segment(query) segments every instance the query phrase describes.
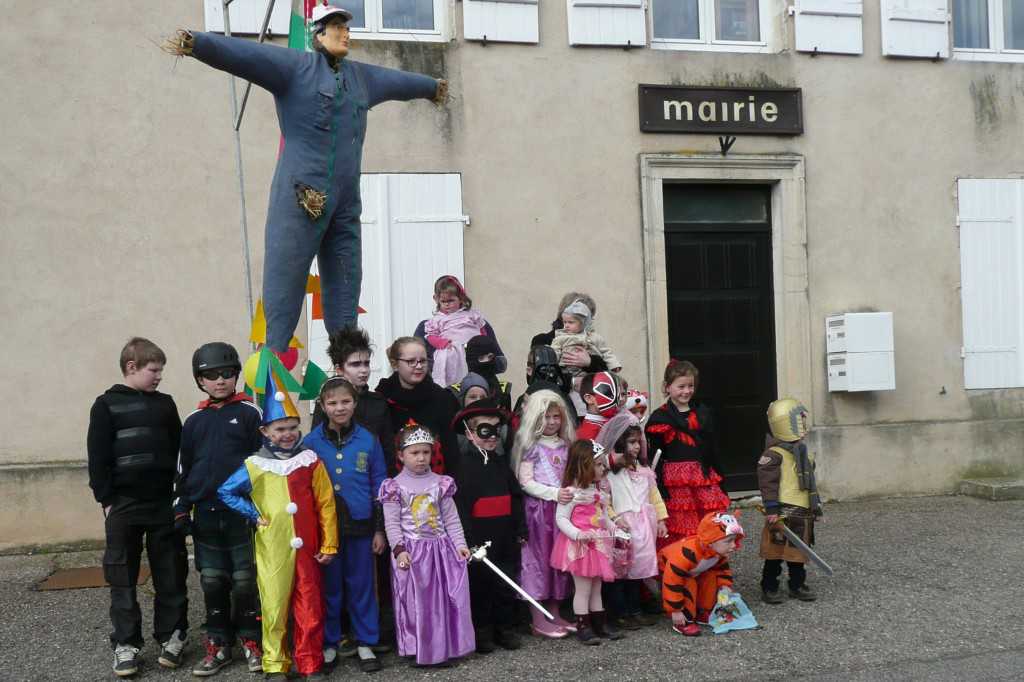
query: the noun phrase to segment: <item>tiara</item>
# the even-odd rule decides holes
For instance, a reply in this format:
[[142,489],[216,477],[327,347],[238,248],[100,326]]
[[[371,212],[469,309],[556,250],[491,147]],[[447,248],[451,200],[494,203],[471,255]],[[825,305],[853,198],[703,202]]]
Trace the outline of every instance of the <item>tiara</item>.
[[593,457],[595,460],[604,456],[605,452],[605,448],[599,443],[595,440],[591,439],[590,442],[593,448]]
[[433,436],[428,429],[422,427],[419,427],[406,433],[399,444],[399,449],[404,449],[410,446],[420,444],[428,444],[433,445],[435,441]]

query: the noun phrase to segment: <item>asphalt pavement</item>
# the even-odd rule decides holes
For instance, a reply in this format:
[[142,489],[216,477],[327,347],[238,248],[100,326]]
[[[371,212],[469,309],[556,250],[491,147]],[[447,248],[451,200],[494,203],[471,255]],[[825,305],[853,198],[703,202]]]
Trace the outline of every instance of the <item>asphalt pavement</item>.
[[[836,569],[831,580],[808,568],[809,582],[820,595],[817,603],[790,601],[775,607],[759,602],[757,546],[761,522],[758,513],[746,510],[740,518],[750,536],[733,562],[739,588],[762,626],[759,630],[685,638],[674,633],[667,622],[629,634],[624,640],[587,648],[572,640],[548,641],[525,637],[523,649],[470,657],[446,669],[418,669],[391,653],[384,658],[385,670],[372,675],[374,680],[591,680],[938,680],[1024,680],[1024,542],[1024,502],[990,502],[964,497],[932,497],[859,501],[827,505],[824,522],[817,528],[818,550]],[[106,588],[41,592],[33,587],[57,568],[99,565],[100,552],[0,556],[0,680],[112,680]],[[174,672],[156,665],[157,646],[149,640],[142,653],[144,667],[136,680],[194,680],[189,671],[199,656],[198,631],[192,630],[184,667]],[[192,627],[202,623],[202,598],[196,573],[189,576]],[[238,662],[215,676],[219,680],[257,680]],[[145,633],[151,630],[151,586],[140,586]],[[353,662],[343,661],[330,678],[363,678]]]

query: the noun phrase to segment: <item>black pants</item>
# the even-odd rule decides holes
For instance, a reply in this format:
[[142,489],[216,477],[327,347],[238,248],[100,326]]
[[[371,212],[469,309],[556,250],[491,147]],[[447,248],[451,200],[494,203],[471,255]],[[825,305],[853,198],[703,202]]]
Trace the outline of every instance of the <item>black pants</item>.
[[108,514],[105,524],[106,546],[103,560],[105,580],[111,585],[110,616],[113,628],[110,638],[112,645],[128,644],[142,649],[144,643],[141,631],[141,612],[136,589],[144,540],[154,588],[154,639],[163,644],[175,630],[187,631],[187,556],[184,538],[174,531],[168,502],[166,517],[155,523],[138,516],[137,511],[127,510],[115,502]]
[[604,583],[602,596],[605,608],[612,616],[617,617],[640,614],[642,609],[641,598],[641,580],[620,579],[610,583]]
[[232,645],[236,636],[260,642],[260,631],[253,535],[253,530],[247,519],[234,511],[204,509],[197,507],[194,514],[193,533],[196,567],[199,573],[206,613],[205,629],[208,637],[221,645]]
[[[761,585],[764,590],[769,591],[775,591],[779,589],[780,579],[783,560],[765,560],[762,573]],[[805,564],[798,562],[786,562],[788,571],[788,584],[789,588],[795,590],[804,585],[806,578],[806,573]]]
[[[472,618],[475,629],[486,638],[493,633],[494,628],[505,629],[513,627],[516,617],[516,600],[512,588],[488,567],[481,562],[471,562],[468,568]],[[501,570],[511,577],[516,575],[516,565],[510,562],[491,559]]]

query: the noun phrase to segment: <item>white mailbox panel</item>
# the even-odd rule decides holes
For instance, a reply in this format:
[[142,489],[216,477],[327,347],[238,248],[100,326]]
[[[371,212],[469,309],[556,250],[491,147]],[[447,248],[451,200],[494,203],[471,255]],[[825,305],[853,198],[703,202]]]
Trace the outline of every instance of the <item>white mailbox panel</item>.
[[884,352],[848,353],[834,353],[828,355],[828,378],[829,392],[844,391],[849,392],[891,390],[895,388],[894,353]]
[[874,352],[894,350],[893,315],[890,311],[876,313],[848,313],[826,316],[826,349],[828,353],[847,352]]

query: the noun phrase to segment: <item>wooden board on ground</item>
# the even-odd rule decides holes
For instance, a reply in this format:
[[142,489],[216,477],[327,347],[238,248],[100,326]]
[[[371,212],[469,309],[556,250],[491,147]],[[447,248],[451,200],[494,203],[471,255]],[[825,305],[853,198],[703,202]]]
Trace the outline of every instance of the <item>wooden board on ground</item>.
[[[37,590],[57,590],[105,587],[109,585],[105,580],[102,566],[64,569],[56,571],[37,585]],[[148,567],[140,567],[139,576],[137,582],[138,586],[144,583],[150,578],[150,571]]]

